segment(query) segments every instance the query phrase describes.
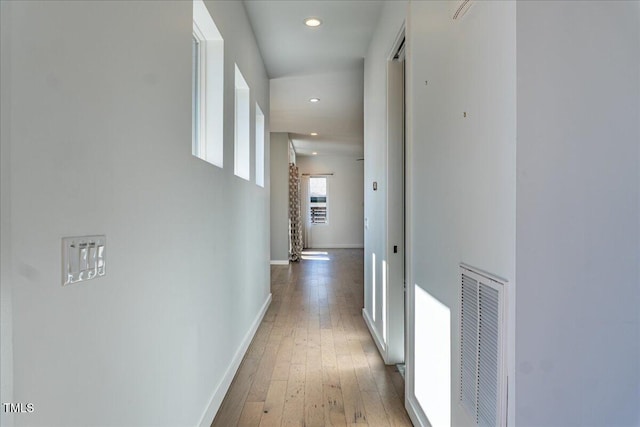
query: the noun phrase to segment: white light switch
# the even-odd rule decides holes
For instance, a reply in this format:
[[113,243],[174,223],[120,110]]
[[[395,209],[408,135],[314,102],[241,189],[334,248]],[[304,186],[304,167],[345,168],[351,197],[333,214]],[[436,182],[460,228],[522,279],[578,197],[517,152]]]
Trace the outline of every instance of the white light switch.
[[91,271],[95,271],[97,267],[97,249],[95,245],[93,245],[89,247],[88,260],[88,269]]
[[88,270],[88,244],[86,243],[80,243],[80,264],[79,268],[81,272]]
[[66,285],[95,278],[106,274],[106,235],[94,235],[96,236],[68,237],[62,239],[62,284]]

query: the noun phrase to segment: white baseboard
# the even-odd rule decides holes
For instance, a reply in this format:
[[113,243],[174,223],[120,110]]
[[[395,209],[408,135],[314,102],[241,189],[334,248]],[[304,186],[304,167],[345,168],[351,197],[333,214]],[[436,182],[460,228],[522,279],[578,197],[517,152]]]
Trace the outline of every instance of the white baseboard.
[[287,265],[289,264],[289,260],[271,260],[270,263],[270,265]]
[[336,243],[330,243],[328,244],[316,245],[312,245],[308,248],[311,249],[362,249],[364,248],[364,244],[360,244],[356,243],[352,244]]
[[422,427],[431,426],[431,425],[414,396],[407,395],[405,401],[405,408],[413,425],[415,426]]
[[386,346],[383,339],[381,337],[375,327],[375,323],[371,318],[368,312],[363,307],[362,314],[363,312],[363,317],[372,337],[385,364],[387,363],[386,350]]
[[234,356],[230,365],[225,373],[222,380],[218,385],[215,390],[208,406],[203,414],[199,423],[200,427],[209,427],[211,424],[226,394],[239,367],[248,348],[272,300],[271,292],[267,298],[250,328],[246,334]]

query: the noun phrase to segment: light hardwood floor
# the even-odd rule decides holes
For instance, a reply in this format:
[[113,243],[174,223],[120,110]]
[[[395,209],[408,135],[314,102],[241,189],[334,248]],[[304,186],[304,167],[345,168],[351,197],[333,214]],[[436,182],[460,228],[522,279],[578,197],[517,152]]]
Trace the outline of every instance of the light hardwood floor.
[[362,318],[363,296],[363,251],[357,249],[309,250],[311,259],[285,266],[271,266],[271,286],[273,301],[250,346],[212,425],[218,427],[243,426],[412,426],[404,408],[403,379],[394,367],[385,366]]

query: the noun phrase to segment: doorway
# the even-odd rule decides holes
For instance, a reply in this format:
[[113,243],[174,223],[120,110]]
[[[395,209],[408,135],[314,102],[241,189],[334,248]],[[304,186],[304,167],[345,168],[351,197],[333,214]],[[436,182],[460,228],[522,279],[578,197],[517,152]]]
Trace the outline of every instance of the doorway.
[[406,251],[405,244],[405,36],[403,27],[398,36],[387,60],[387,181],[388,185],[387,200],[387,261],[387,290],[383,292],[387,300],[383,306],[386,312],[386,321],[384,325],[383,336],[386,343],[386,360],[388,364],[399,364],[399,369],[403,372],[405,357],[405,255]]

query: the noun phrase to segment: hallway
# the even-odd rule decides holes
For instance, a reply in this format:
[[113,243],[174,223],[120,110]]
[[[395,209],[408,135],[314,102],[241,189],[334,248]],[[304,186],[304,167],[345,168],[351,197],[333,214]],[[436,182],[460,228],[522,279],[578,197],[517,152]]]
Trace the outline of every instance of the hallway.
[[286,266],[271,266],[271,288],[273,300],[214,421],[212,426],[272,426],[285,425],[318,426],[330,425],[411,426],[404,408],[404,382],[396,368],[384,365],[362,318],[363,294],[363,251],[359,249],[307,250],[303,255],[303,261]]

